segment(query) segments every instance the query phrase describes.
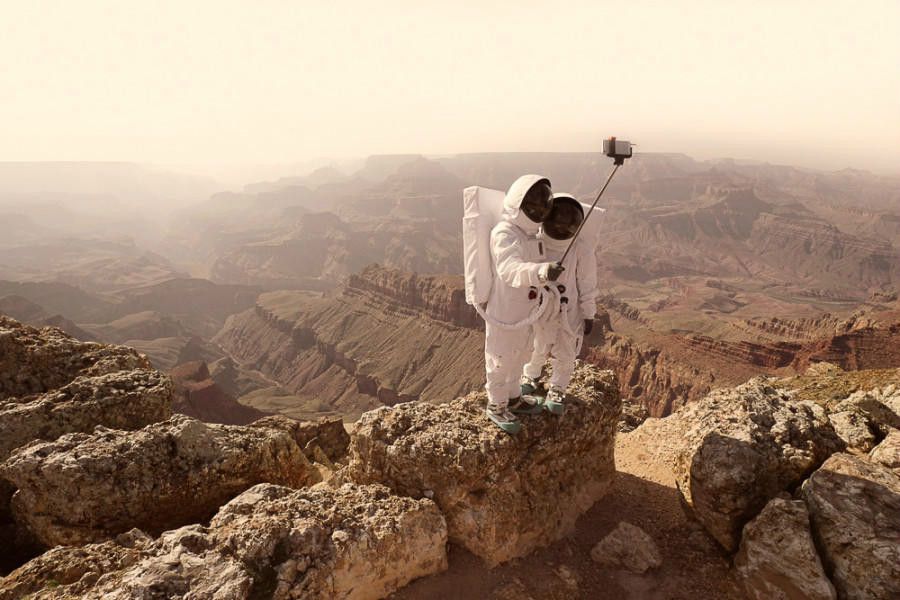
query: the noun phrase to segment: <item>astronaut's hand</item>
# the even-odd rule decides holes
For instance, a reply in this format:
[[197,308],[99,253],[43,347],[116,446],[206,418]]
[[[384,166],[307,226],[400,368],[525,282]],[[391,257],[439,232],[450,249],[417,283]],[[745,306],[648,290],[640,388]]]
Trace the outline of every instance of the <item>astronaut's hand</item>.
[[557,263],[553,263],[548,267],[547,274],[547,281],[557,281],[565,269],[566,268]]
[[593,319],[584,319],[584,335],[586,336],[590,335],[593,329]]

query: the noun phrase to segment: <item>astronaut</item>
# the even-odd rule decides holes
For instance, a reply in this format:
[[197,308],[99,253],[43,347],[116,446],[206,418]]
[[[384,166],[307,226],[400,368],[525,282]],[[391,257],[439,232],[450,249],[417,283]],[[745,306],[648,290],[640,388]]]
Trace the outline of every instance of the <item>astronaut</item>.
[[[595,249],[588,240],[582,237],[576,240],[563,265],[565,269],[556,282],[548,285],[552,287],[554,303],[533,326],[534,339],[530,361],[524,366],[521,382],[521,392],[525,398],[539,398],[537,381],[549,356],[552,369],[549,384],[549,390],[543,400],[543,407],[555,414],[564,414],[565,390],[571,380],[575,359],[580,351],[584,336],[591,334],[598,295],[597,269]],[[555,194],[551,213],[545,220],[538,238],[544,249],[544,260],[559,261],[584,218],[584,209],[575,198],[567,194]]]
[[516,414],[535,414],[542,410],[540,404],[532,399],[524,399],[521,394],[520,375],[531,350],[531,326],[510,327],[509,325],[521,323],[541,307],[542,287],[557,280],[565,269],[546,259],[542,243],[537,239],[540,224],[551,212],[553,199],[550,180],[538,175],[525,175],[516,180],[509,189],[504,200],[502,219],[491,231],[490,241],[491,259],[495,277],[485,310],[487,316],[485,342],[486,388],[488,399],[486,413],[489,419],[507,433],[515,434],[522,428]]

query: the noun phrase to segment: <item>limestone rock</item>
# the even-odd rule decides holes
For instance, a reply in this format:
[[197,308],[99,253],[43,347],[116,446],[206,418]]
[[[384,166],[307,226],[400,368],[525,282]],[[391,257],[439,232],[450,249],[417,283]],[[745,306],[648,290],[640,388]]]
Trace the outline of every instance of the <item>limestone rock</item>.
[[865,453],[871,451],[878,442],[891,431],[900,427],[900,391],[893,384],[884,388],[855,392],[835,405],[828,416],[837,432],[846,445],[849,452]]
[[618,568],[623,568],[634,573],[644,573],[649,570],[661,566],[662,560],[659,550],[653,538],[640,528],[622,520],[616,528],[595,545],[591,552],[591,557],[593,561],[605,567]]
[[873,463],[861,457],[840,453],[828,459],[802,486],[802,495],[808,507],[813,534],[822,553],[822,558],[840,597],[850,600],[886,600],[900,598],[900,476],[883,465]]
[[48,587],[69,586],[79,587],[83,589],[91,585],[103,574],[127,568],[135,564],[145,556],[147,547],[154,541],[141,531],[135,529],[120,535],[112,540],[82,547],[61,546],[54,548],[35,558],[0,580],[0,600],[11,600],[26,597]]
[[883,437],[888,434],[891,430],[900,428],[900,388],[893,384],[885,387],[855,392],[839,403],[834,408],[834,412],[850,410],[865,416],[873,430]]
[[770,501],[759,515],[745,526],[740,548],[735,558],[734,563],[747,595],[751,600],[791,600],[802,598],[809,600],[836,600],[835,590],[824,571],[809,529],[809,515],[803,501],[779,497]]
[[614,373],[583,366],[577,369],[569,390],[566,414],[561,419],[547,413],[524,418],[524,429],[516,436],[508,436],[489,422],[484,413],[485,396],[479,392],[443,405],[412,402],[365,412],[351,435],[350,460],[346,476],[361,483],[381,482],[402,495],[433,498],[447,519],[450,538],[493,565],[524,555],[567,534],[577,518],[605,494],[614,476],[614,442],[621,405]]
[[765,379],[758,378],[738,387],[714,392],[675,415],[680,425],[678,448],[675,454],[674,469],[677,484],[686,503],[711,535],[727,550],[736,551],[744,524],[758,514],[769,500],[784,490],[801,482],[831,454],[842,447],[822,408],[814,403],[792,401],[786,394],[771,387]]
[[190,525],[176,530],[164,532],[159,538],[143,549],[141,560],[93,581],[93,577],[81,579],[71,590],[63,589],[59,596],[52,587],[50,597],[81,597],[116,600],[136,600],[146,598],[202,598],[232,600],[248,598],[253,585],[253,577],[240,561],[216,548],[207,528],[198,525]]
[[876,444],[876,437],[871,428],[871,424],[865,415],[855,410],[844,410],[836,412],[829,413],[828,417],[831,424],[837,434],[845,444],[848,451],[864,453],[870,451]]
[[[67,433],[92,431],[98,425],[127,429],[137,429],[171,416],[172,391],[169,379],[151,368],[147,359],[130,348],[78,341],[56,328],[35,329],[0,315],[0,463],[6,460],[12,451],[37,439],[52,440]],[[29,533],[12,522],[9,503],[15,488],[0,475],[0,569],[6,570],[34,551],[36,542]]]
[[309,460],[317,460],[315,449],[316,445],[326,455],[329,461],[343,461],[347,454],[350,438],[345,428],[341,417],[322,417],[314,421],[299,421],[278,415],[263,418],[254,422],[254,426],[273,428],[288,431]]
[[869,457],[871,461],[881,464],[891,469],[900,476],[900,430],[893,430],[883,441],[870,452]]
[[0,401],[37,394],[62,387],[80,376],[100,375],[117,371],[151,368],[149,361],[131,348],[78,341],[56,328],[37,329],[20,323],[10,318],[0,315]]
[[12,502],[14,517],[45,545],[76,544],[102,540],[135,527],[154,533],[162,530],[207,518],[232,497],[257,483],[268,482],[297,486],[309,483],[312,471],[308,462],[294,441],[284,431],[262,428],[206,424],[178,414],[167,421],[149,426],[135,433],[100,428],[93,434],[68,434],[53,442],[36,442],[17,450],[0,468],[0,473],[18,488]]
[[67,433],[90,432],[98,425],[119,429],[132,430],[166,419],[171,415],[172,387],[168,377],[155,370],[139,369],[92,376],[81,376],[59,389],[16,401],[0,402],[0,462],[15,449],[37,439],[52,440]]
[[[348,484],[335,490],[317,489],[295,491],[275,486],[257,486],[225,506],[210,524],[218,546],[227,548],[259,575],[274,568],[274,596],[346,598],[381,598],[416,578],[447,569],[446,545],[447,539],[446,522],[434,503],[426,499],[417,500],[395,496],[384,486],[360,486]],[[289,558],[279,562],[279,553],[285,553]]]
[[155,541],[119,539],[77,548],[59,548],[23,566],[0,583],[0,599],[15,598],[17,593],[41,590],[33,597],[65,599],[84,598],[127,599],[152,598],[214,598],[218,599],[275,598],[362,600],[382,598],[416,578],[446,570],[446,523],[433,502],[393,496],[385,487],[345,485],[338,489],[321,488],[296,490],[260,483],[225,505],[206,527],[192,525],[164,533]]

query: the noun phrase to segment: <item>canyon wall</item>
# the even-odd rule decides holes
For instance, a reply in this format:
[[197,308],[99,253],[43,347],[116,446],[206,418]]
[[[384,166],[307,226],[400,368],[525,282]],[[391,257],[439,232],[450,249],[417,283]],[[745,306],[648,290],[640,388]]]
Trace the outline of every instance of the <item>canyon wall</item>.
[[[284,291],[262,294],[253,308],[232,317],[214,340],[246,368],[253,369],[325,409],[353,417],[370,408],[421,398],[438,403],[480,388],[483,382],[483,322],[465,302],[462,276],[424,276],[372,264],[351,277],[342,290],[327,294],[299,291]],[[828,361],[849,369],[877,368],[900,363],[896,340],[900,339],[900,326],[865,313],[842,319],[826,314],[818,318],[733,320],[727,338],[674,331],[657,331],[659,316],[652,320],[635,307],[611,296],[603,296],[594,334],[585,341],[582,357],[594,365],[617,372],[622,397],[627,403],[644,405],[652,416],[663,416],[719,387],[734,385],[760,374],[786,375],[805,370],[812,363]],[[613,331],[614,321],[623,326],[623,331]]]
[[475,313],[464,302],[461,288],[452,284],[451,277],[419,276],[373,266],[354,276],[340,292],[325,295],[299,291],[281,291],[261,295],[252,309],[231,317],[214,340],[245,368],[255,369],[292,392],[316,398],[323,406],[350,416],[380,405],[389,405],[420,398],[436,402],[448,400],[483,386],[483,334],[476,327]]

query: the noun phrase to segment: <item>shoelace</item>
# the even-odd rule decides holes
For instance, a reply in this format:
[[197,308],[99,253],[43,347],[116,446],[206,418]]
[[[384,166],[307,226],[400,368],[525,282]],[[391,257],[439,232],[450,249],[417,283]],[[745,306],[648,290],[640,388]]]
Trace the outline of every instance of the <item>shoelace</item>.
[[500,409],[496,407],[489,406],[488,410],[494,415],[498,417],[502,420],[506,422],[515,421],[517,420],[516,416],[507,408]]
[[509,409],[504,409],[500,415],[503,420],[509,422],[518,420],[517,418]]

